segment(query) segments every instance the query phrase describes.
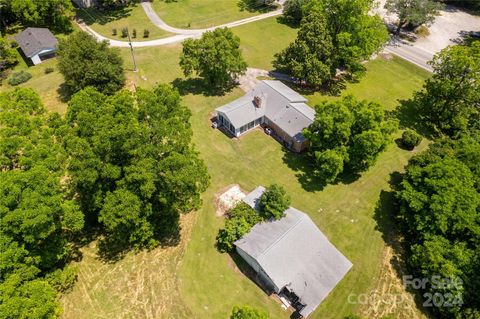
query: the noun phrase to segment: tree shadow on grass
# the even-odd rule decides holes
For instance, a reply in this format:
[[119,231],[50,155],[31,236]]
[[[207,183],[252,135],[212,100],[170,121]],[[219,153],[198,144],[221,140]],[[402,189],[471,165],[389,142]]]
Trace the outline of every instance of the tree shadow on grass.
[[295,153],[283,147],[284,154],[282,159],[287,166],[295,171],[295,175],[304,190],[310,192],[321,191],[329,184],[335,185],[340,183],[345,184],[349,184],[355,182],[361,175],[356,173],[346,172],[339,175],[335,181],[330,183],[315,173],[315,168],[312,157],[307,153]]
[[239,0],[237,4],[241,11],[264,13],[272,11],[278,8],[278,6],[274,1],[272,4],[262,3],[262,1],[256,0]]
[[123,7],[104,9],[92,7],[90,8],[82,8],[77,10],[77,16],[84,22],[88,25],[94,24],[95,23],[99,23],[100,25],[104,25],[110,22],[118,20],[127,17],[131,15],[132,7],[130,6],[121,6]]
[[[137,252],[144,250],[150,251],[158,247],[167,248],[176,246],[180,243],[181,237],[181,228],[180,223],[170,228],[168,232],[156,237],[157,244],[149,246],[135,247],[130,244],[126,243],[124,238],[120,239],[116,237],[111,237],[103,235],[98,236],[98,253],[99,259],[106,263],[114,263],[124,258],[127,253],[132,251]],[[157,234],[161,234],[161,231],[157,230]]]
[[213,96],[222,96],[229,92],[234,88],[234,84],[224,87],[214,87],[207,85],[203,79],[199,78],[189,78],[185,79],[177,78],[171,82],[172,86],[176,88],[182,96],[190,94],[198,95]]
[[[408,257],[408,250],[397,219],[397,214],[399,207],[395,195],[403,178],[402,174],[398,172],[394,172],[390,174],[390,182],[391,191],[382,190],[375,208],[374,215],[374,219],[376,223],[375,229],[381,232],[383,240],[393,251],[393,256],[390,261],[392,267],[398,279],[405,285],[404,276],[409,275],[409,272],[406,261]],[[418,290],[414,290],[410,285],[405,288],[409,293],[413,295],[417,309],[421,310],[428,318],[433,318],[431,314],[423,306],[423,300]]]
[[418,104],[411,99],[409,100],[399,100],[399,106],[393,111],[388,113],[388,115],[399,120],[399,124],[401,129],[411,129],[424,136],[430,139],[435,137],[433,130],[427,125],[425,120],[421,117],[421,110]]

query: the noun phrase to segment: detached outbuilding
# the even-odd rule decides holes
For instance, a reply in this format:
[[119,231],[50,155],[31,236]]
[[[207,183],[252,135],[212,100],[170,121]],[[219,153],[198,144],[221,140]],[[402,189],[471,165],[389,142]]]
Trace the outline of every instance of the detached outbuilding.
[[[263,222],[254,226],[251,231],[235,242],[237,253],[256,271],[257,279],[266,290],[278,294],[281,300],[289,303],[301,316],[306,317],[310,315],[335,287],[352,267],[352,263],[336,248],[318,228],[308,215],[290,206],[285,212],[283,219]],[[259,187],[242,200],[257,211],[260,198],[266,189]]]
[[40,64],[44,60],[55,56],[56,48],[57,50],[58,41],[49,29],[45,28],[35,28],[29,27],[22,32],[15,38],[21,49],[26,57],[31,60],[34,65]]

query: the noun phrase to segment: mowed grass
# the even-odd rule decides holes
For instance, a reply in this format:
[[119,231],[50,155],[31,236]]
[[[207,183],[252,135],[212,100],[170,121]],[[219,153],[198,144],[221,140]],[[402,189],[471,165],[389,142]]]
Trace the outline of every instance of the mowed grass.
[[[221,105],[222,99],[206,98],[196,95],[187,95],[184,102],[191,107],[193,112],[192,124],[194,129],[194,140],[208,166],[212,179],[212,185],[204,195],[204,206],[198,213],[197,221],[179,275],[181,293],[186,304],[198,318],[226,318],[233,305],[246,304],[267,309],[273,318],[288,318],[289,314],[283,312],[278,304],[267,296],[237,269],[230,257],[215,250],[215,237],[224,221],[215,215],[214,198],[216,193],[228,185],[238,183],[244,189],[251,190],[259,185],[282,184],[292,197],[292,205],[308,213],[318,226],[341,252],[353,262],[353,268],[315,312],[311,318],[341,318],[358,310],[359,304],[348,303],[349,294],[371,293],[382,270],[382,262],[385,244],[374,215],[382,191],[390,191],[390,173],[401,172],[413,153],[398,148],[394,142],[380,156],[375,166],[363,174],[359,179],[347,184],[331,185],[322,190],[316,189],[316,185],[301,181],[302,172],[298,169],[304,158],[283,150],[281,145],[259,130],[250,133],[238,139],[230,139],[221,133],[210,128],[208,119],[215,108]],[[375,93],[382,94],[384,86],[394,83],[397,87],[382,99],[384,105],[394,105],[398,98],[405,98],[412,94],[411,78],[426,75],[416,68],[401,69],[405,62],[397,59],[387,61],[379,59],[371,62],[376,66],[371,68],[363,80],[375,84],[367,90],[354,92],[359,99],[370,99]],[[381,71],[390,68],[395,68],[411,75],[401,80],[393,73]],[[243,93],[232,92],[231,100]],[[423,150],[428,145],[425,141],[417,151]],[[402,305],[394,311],[401,312]],[[420,88],[419,82],[416,89]]]
[[[358,179],[347,184],[331,185],[322,190],[303,181],[300,167],[304,158],[283,150],[281,145],[260,131],[254,131],[238,139],[231,139],[216,130],[211,129],[209,120],[215,108],[244,95],[238,88],[223,96],[203,96],[199,88],[184,86],[183,89],[194,89],[194,93],[184,92],[184,102],[191,110],[194,141],[212,176],[211,186],[203,196],[202,209],[187,217],[196,220],[190,237],[188,223],[184,224],[184,239],[178,247],[157,249],[139,254],[131,253],[118,262],[107,263],[99,259],[95,243],[83,248],[84,258],[77,264],[81,273],[73,291],[61,299],[65,308],[63,318],[226,318],[234,305],[248,304],[268,310],[271,318],[288,318],[288,314],[239,270],[229,255],[218,253],[214,246],[216,236],[224,221],[215,215],[214,198],[216,193],[228,185],[236,183],[247,191],[257,186],[278,183],[284,186],[292,197],[292,205],[308,213],[337,248],[354,263],[353,268],[316,311],[311,318],[339,318],[359,310],[360,305],[347,302],[350,294],[370,293],[377,285],[382,272],[385,243],[374,216],[376,206],[382,191],[389,191],[389,179],[392,172],[401,171],[413,153],[399,149],[394,143],[382,154],[375,165]],[[361,99],[377,100],[388,109],[394,109],[400,99],[407,99],[428,75],[421,70],[397,58],[388,61],[380,58],[367,64],[367,74],[359,83],[349,84],[342,95],[350,93]],[[140,72],[133,73],[130,51],[122,48],[127,78],[127,87],[152,87],[158,83],[185,83],[178,64],[181,44],[165,47],[142,48],[134,50]],[[287,30],[274,19],[267,20],[233,29],[242,39],[242,48],[249,66],[269,68],[273,55],[284,47],[293,39],[295,30]],[[47,76],[38,67],[37,82],[28,82],[24,85],[34,85],[50,109],[56,110],[47,100],[50,93],[54,97],[62,81],[57,71]],[[270,43],[265,35],[274,36],[274,29],[291,35],[291,39],[280,37]],[[315,94],[309,97],[312,105],[323,99],[339,98]],[[263,25],[263,32],[255,33],[255,25]],[[418,150],[427,147],[424,142]]]
[[243,55],[249,66],[269,70],[273,69],[272,64],[275,54],[281,52],[290,43],[296,39],[297,30],[280,23],[276,17],[266,19],[257,22],[236,27],[231,29],[235,34],[240,37]]
[[[160,29],[151,22],[141,6],[142,5],[136,4],[116,10],[101,11],[94,8],[82,9],[77,9],[77,14],[87,25],[100,34],[108,38],[124,41],[128,41],[128,37],[122,37],[122,28],[128,28],[133,41],[144,41],[166,37],[172,34]],[[149,37],[144,37],[144,30],[146,29],[150,31]],[[135,28],[137,35],[133,38],[133,31]],[[112,33],[115,28],[116,34]]]
[[414,91],[422,87],[424,80],[432,74],[398,57],[394,56],[386,60],[380,56],[374,60],[370,61],[366,64],[367,72],[365,77],[361,78],[359,82],[355,83],[348,83],[345,89],[341,92],[340,96],[326,96],[320,93],[316,93],[308,96],[311,105],[315,105],[319,101],[327,99],[334,100],[347,95],[353,95],[357,97],[382,104],[386,110],[392,110],[399,105],[399,101],[409,99]]
[[[61,84],[64,82],[63,77],[58,70],[56,58],[50,59],[38,65],[29,67],[19,55],[19,63],[11,73],[17,72],[23,70],[32,74],[32,78],[28,81],[17,86],[20,87],[32,88],[39,94],[45,106],[48,110],[62,114],[66,113],[66,104],[62,99],[60,89]],[[16,87],[9,86],[8,79],[5,79],[0,87],[0,92],[12,90]],[[45,70],[48,68],[54,68],[53,72],[46,74]]]
[[207,28],[250,17],[260,13],[254,11],[242,10],[238,0],[182,0],[168,3],[164,1],[153,1],[152,5],[159,17],[169,25],[180,28]]

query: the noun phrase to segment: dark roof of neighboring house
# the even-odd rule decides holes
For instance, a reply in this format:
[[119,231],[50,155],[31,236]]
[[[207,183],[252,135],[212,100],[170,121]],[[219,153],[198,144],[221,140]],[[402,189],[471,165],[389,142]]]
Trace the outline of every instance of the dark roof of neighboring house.
[[43,50],[51,49],[55,49],[58,42],[50,30],[46,28],[34,28],[30,27],[21,32],[17,37],[16,35],[16,40],[26,57],[30,58],[34,56]]
[[[285,216],[279,220],[268,221],[257,224],[243,237],[235,242],[236,246],[253,258],[262,268],[278,289],[286,287],[297,295],[302,303],[306,305],[299,313],[306,318],[319,305],[347,273],[352,266],[351,262],[336,248],[318,228],[308,215],[290,206],[285,212]],[[258,210],[258,202],[265,189],[259,186],[242,200],[253,208]]]
[[[224,114],[237,129],[263,116],[267,117],[270,121],[274,123],[290,136],[295,138],[300,141],[304,140],[301,134],[303,129],[309,126],[314,120],[315,116],[315,112],[312,108],[305,104],[308,100],[281,82],[274,80],[263,80],[244,96],[230,103],[216,109],[216,111]],[[259,97],[262,103],[261,107],[256,107],[254,101],[254,97]]]

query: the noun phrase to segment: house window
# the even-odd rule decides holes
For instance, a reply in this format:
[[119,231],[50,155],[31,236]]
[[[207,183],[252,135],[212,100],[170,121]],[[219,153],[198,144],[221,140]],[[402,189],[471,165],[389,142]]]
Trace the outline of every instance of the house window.
[[254,121],[253,121],[249,123],[248,124],[248,129],[252,129],[254,126]]
[[231,123],[230,125],[230,131],[233,133],[235,133],[235,128]]
[[260,119],[255,120],[254,126],[257,126],[261,124],[262,120],[262,118],[258,118]]

